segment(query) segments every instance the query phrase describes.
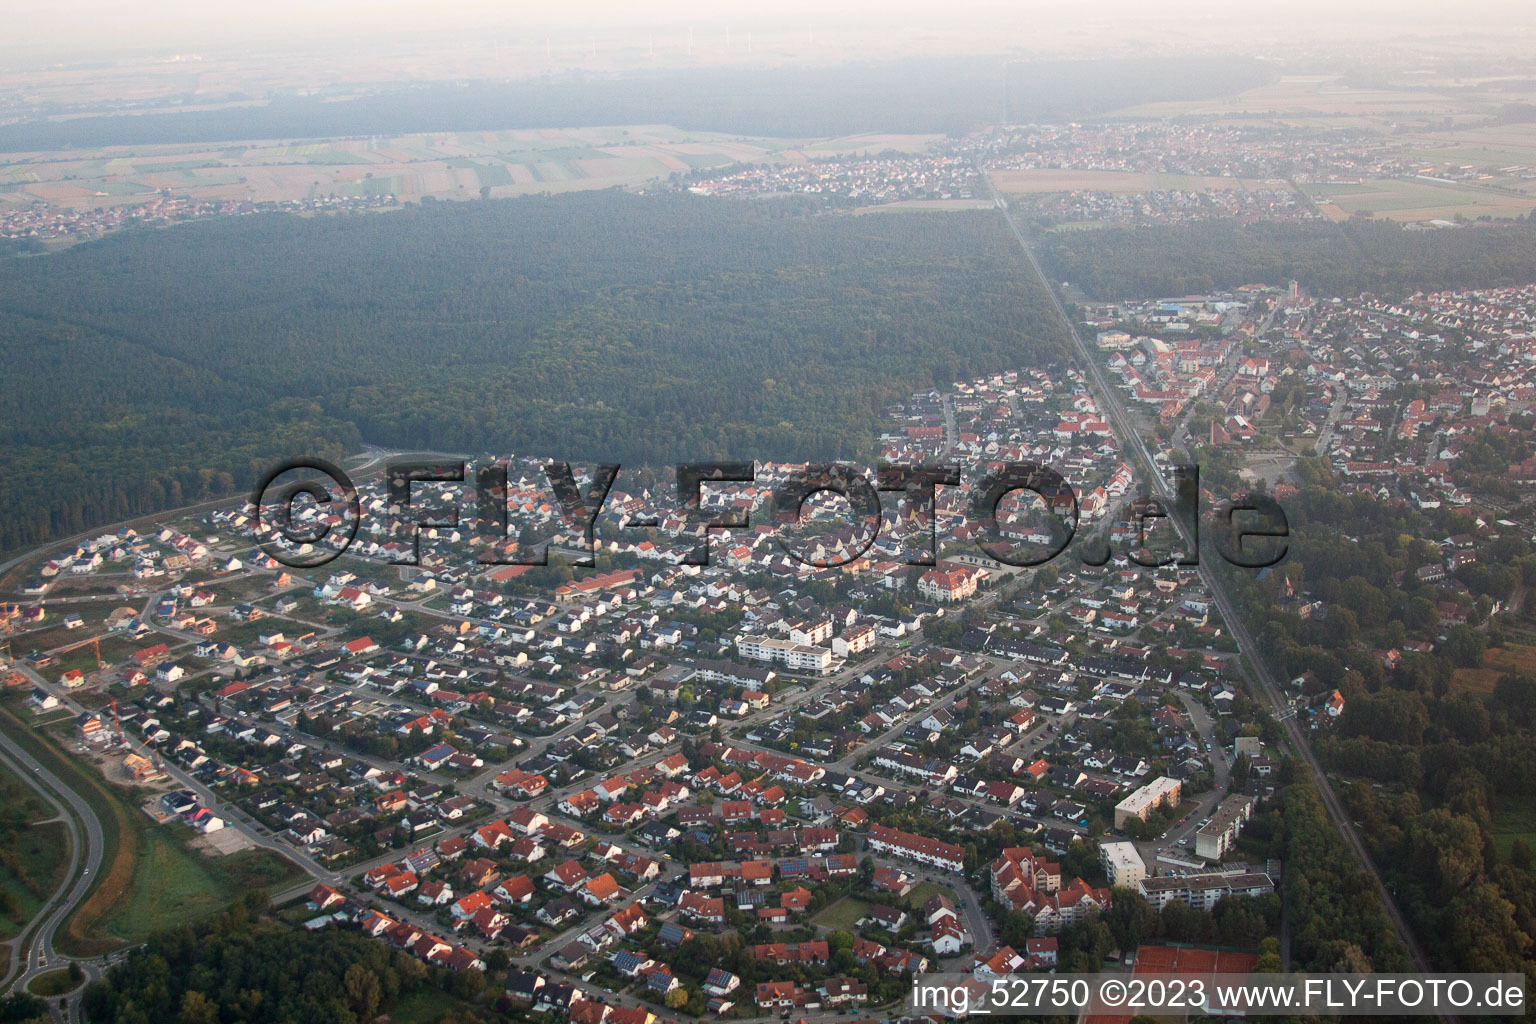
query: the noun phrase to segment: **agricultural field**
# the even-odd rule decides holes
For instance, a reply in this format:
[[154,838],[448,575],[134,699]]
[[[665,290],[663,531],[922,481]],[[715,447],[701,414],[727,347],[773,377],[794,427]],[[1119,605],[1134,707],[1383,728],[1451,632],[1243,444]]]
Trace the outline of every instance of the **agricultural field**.
[[916,135],[871,133],[802,142],[783,152],[784,158],[791,161],[813,158],[865,156],[885,153],[922,154],[945,141],[945,137],[938,134],[922,134]]
[[1412,133],[1403,137],[1409,158],[1420,162],[1427,173],[1434,175],[1449,172],[1476,173],[1478,182],[1529,193],[1536,193],[1536,123],[1482,125],[1458,128],[1450,131]]
[[975,198],[973,199],[920,199],[902,200],[857,208],[852,212],[857,216],[872,214],[908,211],[923,211],[938,212],[989,209],[993,203],[987,199]]
[[[229,144],[116,147],[92,153],[60,152],[11,155],[0,167],[0,208],[42,201],[57,207],[91,209],[125,203],[141,203],[162,195],[187,196],[195,200],[271,202],[333,196],[395,195],[402,202],[427,198],[466,199],[637,185],[682,172],[777,158],[786,143],[653,126],[454,132],[281,143],[257,141]],[[921,147],[928,137],[859,136],[817,142],[806,149],[816,155]]]
[[1326,117],[1336,122],[1340,118],[1384,118],[1415,120],[1465,113],[1465,98],[1430,88],[1355,88],[1343,83],[1342,76],[1331,74],[1312,75],[1281,75],[1271,82],[1226,97],[1146,103],[1120,109],[1114,114],[1125,117],[1236,116],[1245,114],[1287,118]]
[[1455,689],[1483,695],[1491,694],[1499,677],[1512,672],[1527,675],[1536,675],[1536,646],[1507,643],[1499,647],[1487,649],[1481,667],[1456,669],[1453,679]]
[[1523,216],[1536,208],[1536,194],[1526,195],[1473,184],[1433,181],[1422,178],[1408,179],[1371,179],[1361,183],[1312,183],[1304,186],[1321,210],[1332,219],[1340,220],[1356,214],[1368,214],[1406,222],[1454,219],[1458,216],[1474,219],[1484,216],[1499,218]]

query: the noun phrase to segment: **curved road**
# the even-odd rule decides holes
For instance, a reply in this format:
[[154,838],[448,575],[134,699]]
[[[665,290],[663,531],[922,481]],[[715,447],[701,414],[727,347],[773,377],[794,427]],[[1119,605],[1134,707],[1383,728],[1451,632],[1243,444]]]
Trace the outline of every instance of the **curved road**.
[[[29,754],[7,740],[0,744],[0,761],[29,783],[59,811],[71,837],[70,865],[64,881],[45,906],[41,919],[34,921],[27,932],[13,943],[6,981],[22,987],[34,977],[64,964],[52,945],[58,929],[85,898],[103,862],[104,842],[100,823],[87,802]],[[24,950],[25,964],[18,976],[17,967]]]
[[29,969],[33,962],[31,933],[50,907],[58,905],[78,875],[80,856],[78,826],[69,811],[55,795],[54,791],[44,786],[36,775],[14,758],[8,748],[0,745],[0,763],[25,782],[56,811],[55,819],[64,823],[70,842],[70,865],[59,885],[39,909],[37,914],[11,942],[6,972],[0,979],[0,990],[9,985],[15,977],[24,949]]

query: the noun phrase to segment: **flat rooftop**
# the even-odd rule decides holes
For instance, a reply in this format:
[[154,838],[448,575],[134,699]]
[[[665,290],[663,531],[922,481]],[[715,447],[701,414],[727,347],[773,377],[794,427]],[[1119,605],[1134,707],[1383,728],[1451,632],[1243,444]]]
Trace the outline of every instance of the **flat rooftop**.
[[1198,835],[1214,836],[1222,834],[1235,822],[1250,813],[1254,801],[1251,797],[1241,794],[1235,794],[1224,799],[1217,808],[1209,821],[1198,830]]
[[1272,886],[1273,882],[1267,874],[1255,873],[1213,874],[1182,876],[1162,876],[1143,879],[1140,884],[1144,892],[1160,892],[1216,888],[1244,889],[1263,886]]

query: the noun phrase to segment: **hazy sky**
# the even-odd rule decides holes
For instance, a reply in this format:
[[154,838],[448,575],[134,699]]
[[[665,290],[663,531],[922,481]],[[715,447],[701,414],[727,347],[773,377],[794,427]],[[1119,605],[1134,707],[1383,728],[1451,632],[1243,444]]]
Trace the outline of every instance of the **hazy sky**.
[[1049,48],[1054,37],[1089,46],[1095,32],[1107,43],[1132,43],[1140,31],[1209,41],[1212,34],[1247,26],[1233,41],[1247,51],[1264,44],[1266,33],[1289,40],[1329,40],[1328,24],[1348,26],[1346,42],[1365,43],[1371,34],[1523,35],[1536,27],[1536,2],[1524,0],[1300,0],[1260,4],[1242,0],[1111,0],[1063,5],[1055,0],[748,0],[586,0],[534,4],[480,0],[452,3],[386,0],[266,0],[256,3],[216,0],[69,0],[47,3],[4,1],[2,47],[13,61],[21,53],[35,60],[83,59],[122,54],[249,51],[255,48],[319,48],[334,42],[459,38],[470,44],[489,35],[528,40],[553,35],[591,34],[604,40],[733,28],[737,32],[851,35],[873,53],[885,44],[909,52],[928,34],[973,39],[993,50]]

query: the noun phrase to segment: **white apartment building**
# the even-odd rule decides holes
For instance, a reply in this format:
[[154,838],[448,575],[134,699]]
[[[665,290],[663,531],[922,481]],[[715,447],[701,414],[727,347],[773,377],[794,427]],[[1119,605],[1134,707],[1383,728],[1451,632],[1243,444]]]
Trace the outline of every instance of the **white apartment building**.
[[1135,888],[1146,876],[1146,866],[1138,850],[1131,841],[1102,843],[1100,847],[1100,862],[1113,886],[1128,888]]
[[744,634],[737,637],[736,646],[739,656],[751,660],[782,663],[789,670],[822,674],[831,670],[832,652],[829,648],[823,648],[770,637]]
[[1196,832],[1195,853],[1204,859],[1216,861],[1225,856],[1235,843],[1244,825],[1252,815],[1254,802],[1251,797],[1236,793],[1223,800],[1207,823]]
[[1219,900],[1227,896],[1252,896],[1272,892],[1274,887],[1269,875],[1260,873],[1238,873],[1144,878],[1138,885],[1138,890],[1154,909],[1160,910],[1173,901],[1183,902],[1198,909],[1210,911]]

